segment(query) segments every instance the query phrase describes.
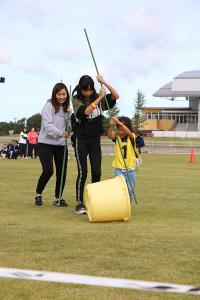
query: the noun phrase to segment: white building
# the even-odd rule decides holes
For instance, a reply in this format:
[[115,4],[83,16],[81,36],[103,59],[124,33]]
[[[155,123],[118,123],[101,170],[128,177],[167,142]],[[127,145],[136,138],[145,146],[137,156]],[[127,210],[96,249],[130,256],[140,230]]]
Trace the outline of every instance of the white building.
[[181,97],[187,98],[189,102],[188,108],[179,109],[177,108],[173,110],[171,107],[170,110],[165,109],[165,116],[167,115],[168,119],[173,118],[176,120],[176,126],[172,129],[175,131],[196,131],[200,132],[200,71],[189,71],[182,73],[174,78],[172,81],[166,84],[153,94],[153,96],[158,97],[172,98]]

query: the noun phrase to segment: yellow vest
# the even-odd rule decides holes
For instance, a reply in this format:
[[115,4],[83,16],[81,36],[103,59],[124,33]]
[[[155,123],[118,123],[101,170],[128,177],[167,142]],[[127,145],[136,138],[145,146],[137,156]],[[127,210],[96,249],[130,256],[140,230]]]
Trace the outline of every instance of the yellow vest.
[[[138,158],[139,156],[139,154],[135,145],[133,149],[133,145],[129,137],[123,142],[121,138],[118,136],[117,135],[118,142],[116,139],[115,144],[114,158],[112,164],[112,165],[114,168],[125,169],[125,167],[123,159],[124,159],[126,163],[127,169],[136,168],[137,164],[136,159],[136,154]],[[120,144],[122,151],[123,155],[123,158],[122,159],[122,155],[119,147],[119,143]],[[135,136],[133,133],[134,143],[135,141]],[[136,143],[133,144],[136,145]],[[135,152],[134,150],[135,148]]]

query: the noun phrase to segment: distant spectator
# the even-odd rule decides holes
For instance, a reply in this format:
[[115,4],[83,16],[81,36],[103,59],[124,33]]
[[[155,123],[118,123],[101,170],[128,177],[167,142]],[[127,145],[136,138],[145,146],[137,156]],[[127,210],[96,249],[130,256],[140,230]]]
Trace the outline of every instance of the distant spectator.
[[7,153],[7,149],[8,145],[7,144],[3,144],[3,145],[0,150],[0,158],[5,158]]
[[145,146],[144,139],[141,132],[138,132],[136,139],[136,145],[138,149],[139,154],[141,154],[141,148]]
[[37,149],[38,135],[34,128],[32,128],[28,134],[28,138],[29,144],[28,143],[29,151],[29,157],[33,158],[33,149],[34,151],[34,157],[36,158],[38,156],[37,153]]
[[19,155],[19,146],[17,141],[16,140],[12,140],[10,144],[8,145],[7,150],[6,157],[10,159],[17,159]]
[[19,149],[20,157],[23,158],[27,158],[28,154],[28,139],[27,128],[24,127],[21,132],[20,134],[19,141]]

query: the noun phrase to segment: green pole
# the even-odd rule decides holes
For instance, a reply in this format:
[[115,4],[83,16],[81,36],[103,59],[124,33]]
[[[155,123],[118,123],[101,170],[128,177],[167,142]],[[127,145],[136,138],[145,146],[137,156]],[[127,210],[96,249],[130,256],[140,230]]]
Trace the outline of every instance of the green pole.
[[[126,173],[129,183],[131,187],[132,193],[133,193],[136,204],[137,204],[137,201],[134,189],[132,185],[128,171],[128,169],[124,158],[122,149],[119,141],[117,135],[117,129],[115,126],[114,128],[116,136],[116,140],[119,146],[120,150],[123,160],[126,171]],[[86,38],[90,51],[92,58],[97,74],[98,75],[99,75],[99,71],[97,65],[92,48],[90,42],[87,32],[86,28],[84,28],[84,31]],[[110,108],[108,103],[106,95],[105,94],[105,99],[107,107],[108,107],[109,116],[112,117],[111,114]],[[102,87],[102,84],[101,85]]]
[[[60,207],[60,202],[62,195],[62,190],[64,178],[64,173],[66,161],[67,147],[67,139],[66,137],[65,142],[64,150],[63,161],[62,168],[61,179],[59,191],[58,207],[59,205]],[[71,104],[71,84],[70,86],[69,97],[70,101],[69,101]],[[68,131],[69,130],[68,121],[67,122],[66,127],[66,131]]]

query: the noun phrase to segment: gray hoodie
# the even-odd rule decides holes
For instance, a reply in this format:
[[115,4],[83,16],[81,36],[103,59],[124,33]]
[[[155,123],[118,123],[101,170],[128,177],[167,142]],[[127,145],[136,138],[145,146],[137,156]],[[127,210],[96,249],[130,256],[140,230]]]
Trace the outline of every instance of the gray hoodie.
[[62,105],[57,113],[56,114],[54,108],[50,100],[45,104],[43,108],[41,113],[42,117],[41,129],[39,135],[38,142],[52,145],[63,146],[65,145],[65,138],[61,137],[62,133],[67,129],[67,131],[71,131],[71,112],[64,112]]

